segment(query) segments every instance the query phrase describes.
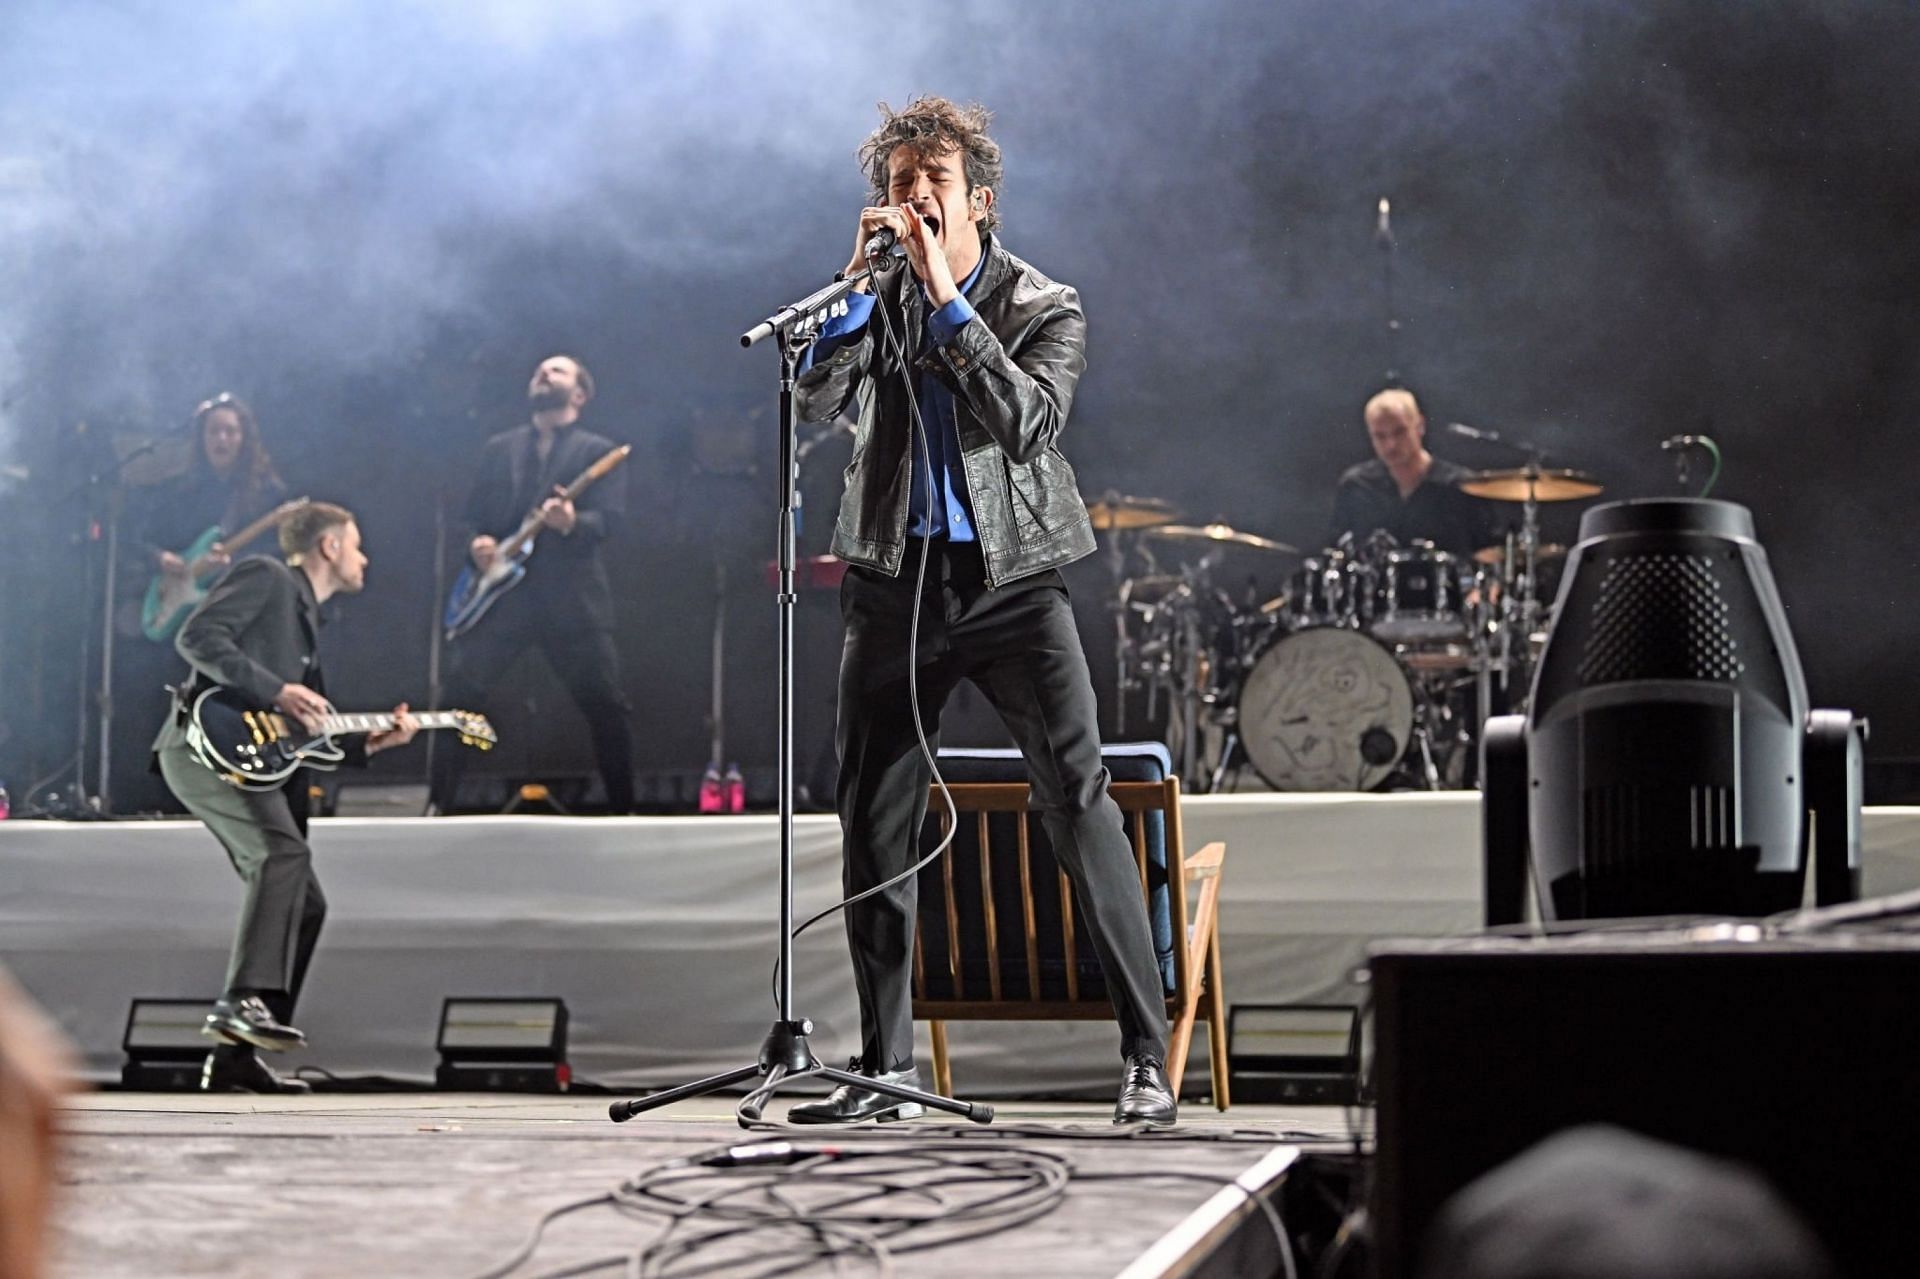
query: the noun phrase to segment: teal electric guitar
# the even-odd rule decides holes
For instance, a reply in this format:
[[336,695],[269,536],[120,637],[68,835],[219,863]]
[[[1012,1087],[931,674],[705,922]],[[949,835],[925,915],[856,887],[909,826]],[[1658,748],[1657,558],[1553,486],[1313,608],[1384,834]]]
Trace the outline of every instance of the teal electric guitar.
[[217,553],[229,555],[311,503],[311,498],[303,497],[283,503],[227,538],[218,525],[210,527],[178,555],[188,564],[185,575],[155,574],[146,593],[141,616],[142,632],[147,639],[163,644],[171,641],[193,608],[203,599],[212,583],[227,566],[214,558]]

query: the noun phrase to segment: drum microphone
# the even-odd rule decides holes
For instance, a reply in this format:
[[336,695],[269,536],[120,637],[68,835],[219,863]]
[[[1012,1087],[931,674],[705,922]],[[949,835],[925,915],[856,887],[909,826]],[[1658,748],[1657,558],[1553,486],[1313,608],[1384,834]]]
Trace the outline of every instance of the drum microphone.
[[1445,428],[1449,433],[1474,440],[1500,443],[1503,439],[1497,432],[1476,428],[1460,422],[1449,422]]

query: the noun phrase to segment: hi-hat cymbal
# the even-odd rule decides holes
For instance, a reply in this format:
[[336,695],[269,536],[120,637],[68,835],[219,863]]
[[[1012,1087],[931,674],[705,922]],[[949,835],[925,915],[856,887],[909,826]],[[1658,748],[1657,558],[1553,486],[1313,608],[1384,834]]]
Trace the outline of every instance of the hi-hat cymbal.
[[1181,541],[1201,541],[1222,544],[1229,544],[1257,550],[1295,555],[1302,554],[1297,547],[1250,533],[1242,532],[1222,523],[1214,523],[1201,526],[1166,525],[1150,530],[1148,536],[1158,539]]
[[1587,473],[1566,469],[1535,470],[1530,467],[1477,472],[1459,482],[1458,488],[1473,496],[1497,501],[1522,502],[1530,498],[1542,502],[1574,500],[1596,496],[1603,491],[1603,485]]
[[1167,525],[1179,518],[1180,512],[1171,503],[1156,498],[1136,497],[1110,493],[1086,504],[1094,529],[1102,531],[1140,529]]
[[[1473,559],[1480,564],[1495,565],[1501,563],[1507,550],[1503,543],[1480,548],[1474,552]],[[1549,543],[1536,546],[1534,553],[1535,562],[1560,558],[1566,554],[1567,548],[1564,544]]]

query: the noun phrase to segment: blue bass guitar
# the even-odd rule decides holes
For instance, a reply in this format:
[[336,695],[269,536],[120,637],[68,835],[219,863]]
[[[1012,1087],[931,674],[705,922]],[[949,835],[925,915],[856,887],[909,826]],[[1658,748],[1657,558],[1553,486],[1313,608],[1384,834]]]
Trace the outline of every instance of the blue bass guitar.
[[[464,567],[455,583],[443,613],[444,636],[449,642],[473,627],[500,597],[522,581],[538,535],[546,528],[537,504],[513,533],[499,542],[489,568],[478,572],[471,563]],[[561,498],[570,502],[626,458],[632,447],[624,444],[604,454],[562,491]]]

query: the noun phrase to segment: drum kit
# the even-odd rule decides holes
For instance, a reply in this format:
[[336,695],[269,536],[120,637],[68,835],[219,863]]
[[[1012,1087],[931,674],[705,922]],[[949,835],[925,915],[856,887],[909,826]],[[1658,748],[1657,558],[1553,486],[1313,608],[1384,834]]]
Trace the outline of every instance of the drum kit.
[[1473,496],[1519,507],[1517,526],[1504,542],[1462,558],[1422,541],[1400,546],[1384,533],[1313,552],[1220,523],[1187,525],[1168,501],[1110,493],[1087,504],[1095,529],[1103,535],[1113,582],[1119,733],[1127,733],[1127,707],[1143,695],[1147,720],[1165,733],[1187,788],[1211,792],[1240,785],[1248,768],[1277,792],[1454,788],[1472,784],[1479,727],[1494,712],[1521,708],[1551,619],[1544,578],[1566,551],[1539,538],[1540,504],[1590,498],[1603,487],[1585,473],[1528,466],[1475,473],[1458,486]]

